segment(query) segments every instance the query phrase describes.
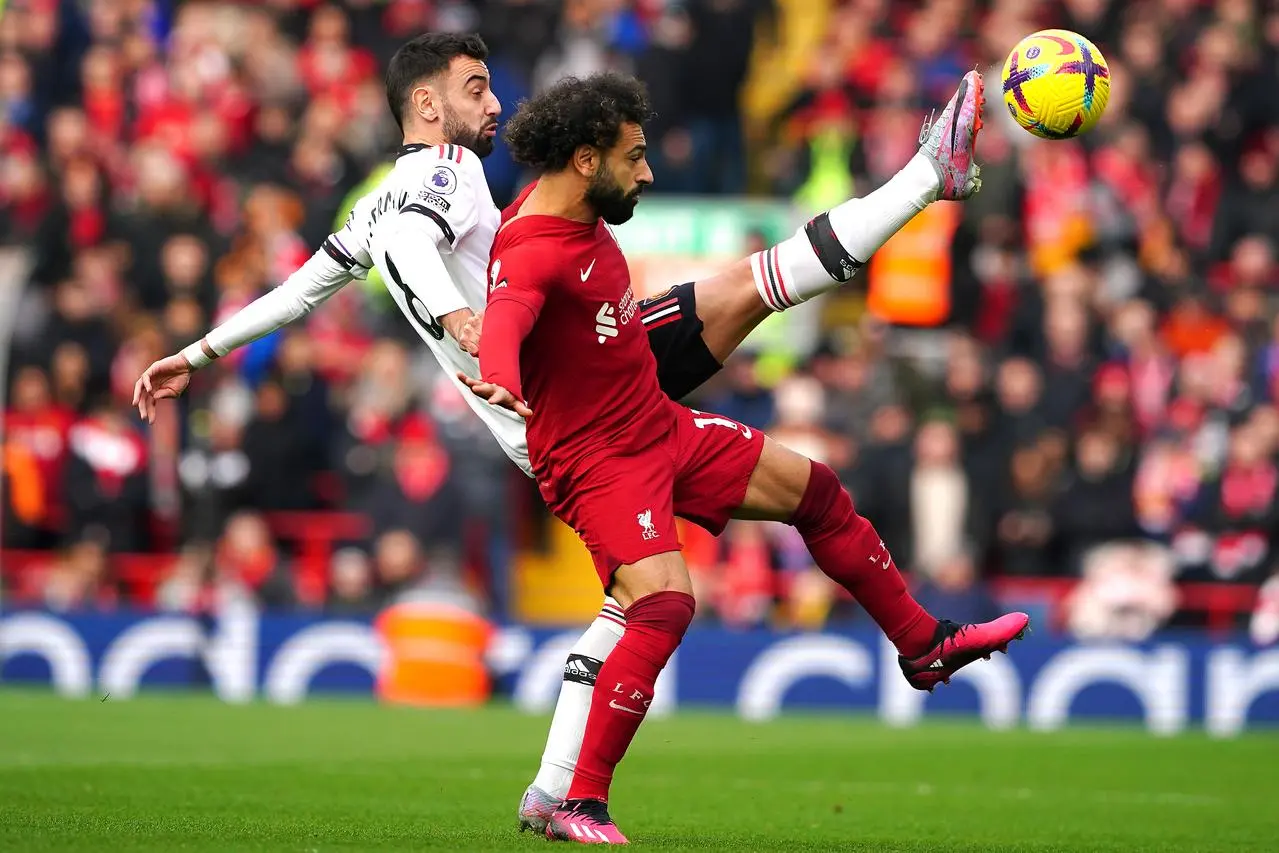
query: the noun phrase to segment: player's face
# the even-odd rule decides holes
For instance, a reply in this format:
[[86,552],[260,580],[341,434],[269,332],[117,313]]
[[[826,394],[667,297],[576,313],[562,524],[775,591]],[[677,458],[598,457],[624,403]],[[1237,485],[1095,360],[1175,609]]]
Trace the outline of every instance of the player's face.
[[441,108],[445,136],[448,142],[468,148],[482,158],[492,153],[497,130],[497,118],[501,112],[501,104],[490,88],[488,69],[482,61],[467,56],[460,56],[453,59],[442,89]]
[[587,189],[586,198],[600,218],[611,225],[620,225],[632,217],[640,195],[653,181],[653,174],[646,160],[646,142],[643,130],[638,124],[627,123],[623,125],[618,142],[606,152]]

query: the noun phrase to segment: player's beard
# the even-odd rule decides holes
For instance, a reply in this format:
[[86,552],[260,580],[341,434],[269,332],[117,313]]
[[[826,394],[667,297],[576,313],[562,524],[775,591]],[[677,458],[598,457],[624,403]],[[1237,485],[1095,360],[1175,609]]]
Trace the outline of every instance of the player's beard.
[[443,129],[448,143],[459,145],[469,149],[481,158],[488,156],[494,149],[495,137],[488,136],[484,131],[491,127],[496,127],[496,121],[486,123],[476,130],[468,126],[446,100],[442,103],[443,113]]
[[587,188],[586,199],[598,216],[611,225],[620,225],[632,218],[643,186],[638,185],[629,193],[625,192],[607,168],[602,168],[596,174]]

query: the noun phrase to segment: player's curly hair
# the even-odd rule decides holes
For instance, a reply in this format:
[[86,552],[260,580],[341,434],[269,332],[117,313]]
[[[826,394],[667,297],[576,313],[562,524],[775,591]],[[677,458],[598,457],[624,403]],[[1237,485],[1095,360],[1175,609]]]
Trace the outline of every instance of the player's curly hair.
[[608,148],[617,142],[622,124],[629,122],[641,124],[653,117],[647,92],[643,82],[630,76],[614,72],[601,72],[582,79],[572,77],[564,78],[534,98],[521,102],[515,114],[506,124],[504,138],[514,160],[541,172],[559,171],[567,166],[580,145]]

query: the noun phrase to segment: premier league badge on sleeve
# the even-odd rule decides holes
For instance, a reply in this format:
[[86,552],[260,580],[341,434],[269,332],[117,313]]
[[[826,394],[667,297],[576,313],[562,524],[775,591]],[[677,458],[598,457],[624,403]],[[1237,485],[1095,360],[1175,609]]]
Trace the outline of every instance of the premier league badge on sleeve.
[[432,173],[427,179],[425,185],[431,191],[440,195],[450,195],[455,191],[457,184],[456,176],[453,170],[447,166],[441,165],[436,167]]

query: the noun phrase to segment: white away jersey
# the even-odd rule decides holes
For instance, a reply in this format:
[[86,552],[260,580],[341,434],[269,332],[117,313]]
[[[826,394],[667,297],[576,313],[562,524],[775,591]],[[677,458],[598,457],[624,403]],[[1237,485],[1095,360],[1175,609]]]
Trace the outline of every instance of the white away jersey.
[[517,414],[486,404],[456,378],[457,371],[479,379],[479,360],[462,351],[437,318],[466,307],[479,314],[486,304],[488,256],[500,223],[500,212],[494,204],[478,156],[461,146],[410,144],[402,147],[395,165],[376,188],[357,202],[342,229],[325,240],[323,247],[290,279],[211,333],[206,340],[221,355],[304,315],[354,278],[366,278],[369,269],[376,266],[398,307],[511,459],[531,476],[523,421]]
[[[508,456],[526,472],[530,472],[523,420],[515,413],[486,404],[455,377],[458,371],[479,379],[479,360],[461,350],[436,319],[462,307],[481,313],[486,305],[488,264],[493,241],[500,224],[500,213],[494,203],[478,156],[462,146],[433,146],[411,145],[402,148],[394,168],[373,192],[356,203],[346,229],[362,243],[399,307],[475,412],[483,420]],[[443,272],[428,254],[443,261]]]

